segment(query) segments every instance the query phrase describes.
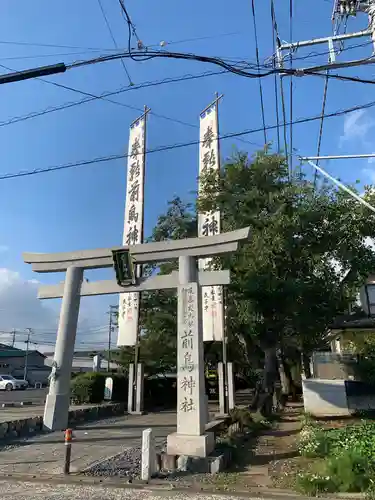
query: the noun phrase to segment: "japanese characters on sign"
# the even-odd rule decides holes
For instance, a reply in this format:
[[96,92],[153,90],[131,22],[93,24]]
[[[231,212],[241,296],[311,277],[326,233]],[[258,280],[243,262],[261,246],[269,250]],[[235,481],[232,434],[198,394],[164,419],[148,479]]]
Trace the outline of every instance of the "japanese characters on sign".
[[[129,142],[125,210],[123,240],[123,245],[134,245],[142,242],[143,236],[144,187],[145,163],[145,143],[146,115],[144,115],[130,125]],[[139,315],[139,293],[122,293],[120,295],[118,324],[119,322],[117,346],[132,346],[137,343]],[[135,271],[139,275],[139,268]]]
[[184,425],[184,419],[189,419],[189,414],[196,411],[199,403],[199,379],[198,364],[199,356],[198,333],[198,289],[196,283],[192,283],[185,286],[180,286],[179,291],[178,322],[178,386],[178,425]]
[[[208,171],[219,171],[220,167],[218,130],[218,117],[217,110],[218,102],[216,101],[202,112],[200,116],[200,143],[199,166],[199,173],[200,177],[205,175]],[[202,307],[203,341],[223,341],[224,319],[223,286],[202,287]],[[220,211],[202,213],[198,214],[198,236],[212,236],[220,233]],[[200,270],[210,269],[211,259],[200,259],[199,266]]]

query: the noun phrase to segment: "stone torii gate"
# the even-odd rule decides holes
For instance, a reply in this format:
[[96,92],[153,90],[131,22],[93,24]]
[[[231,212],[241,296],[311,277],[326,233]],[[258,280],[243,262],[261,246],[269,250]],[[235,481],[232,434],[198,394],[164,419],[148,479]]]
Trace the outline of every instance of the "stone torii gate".
[[[47,397],[44,414],[44,426],[50,430],[61,430],[67,427],[70,398],[70,380],[81,296],[98,295],[166,289],[178,289],[177,407],[177,432],[168,436],[168,453],[175,455],[206,456],[213,450],[214,438],[211,433],[205,434],[205,427],[207,416],[207,403],[205,393],[204,370],[204,356],[201,311],[201,286],[226,285],[230,284],[230,275],[228,270],[214,271],[198,271],[197,259],[235,252],[241,241],[249,240],[250,228],[244,228],[239,230],[212,236],[134,245],[129,247],[119,247],[49,254],[23,253],[24,261],[32,265],[33,271],[40,273],[65,272],[65,282],[55,285],[39,285],[38,297],[42,299],[62,298],[62,302],[49,393]],[[139,278],[136,284],[121,288],[114,279],[94,282],[84,282],[83,277],[85,269],[106,268],[113,267],[113,251],[128,249],[135,265],[178,259],[179,270],[166,275]]]

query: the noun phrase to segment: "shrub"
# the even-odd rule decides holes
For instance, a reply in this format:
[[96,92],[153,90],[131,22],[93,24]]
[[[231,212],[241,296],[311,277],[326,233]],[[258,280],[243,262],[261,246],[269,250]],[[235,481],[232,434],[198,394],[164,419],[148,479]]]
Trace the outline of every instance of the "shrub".
[[300,433],[299,437],[298,446],[298,450],[301,455],[307,457],[315,457],[324,456],[328,453],[329,447],[329,437],[327,433],[319,426],[315,424],[308,424],[303,427]]
[[317,496],[322,493],[331,493],[336,491],[336,487],[334,483],[329,476],[327,476],[317,473],[312,473],[308,472],[298,474],[296,484],[298,489],[304,493],[310,496]]
[[91,403],[91,404],[100,403],[103,401],[106,375],[101,373],[89,372],[91,373],[82,373],[75,377],[71,382],[71,397],[76,404],[80,404]]
[[370,470],[367,464],[367,459],[356,451],[346,450],[340,454],[328,459],[326,463],[326,468],[327,476],[332,478],[336,491],[345,492],[362,492],[368,489],[370,483],[369,472]]
[[320,462],[321,470],[317,473],[308,473],[300,474],[297,479],[297,486],[307,494],[337,491],[344,492],[366,492],[374,489],[372,480],[375,476],[375,422],[362,422],[361,424],[348,426],[340,429],[324,430],[320,425],[313,423],[304,426],[301,432],[299,442],[299,451],[302,455],[312,457],[325,457],[324,462]]

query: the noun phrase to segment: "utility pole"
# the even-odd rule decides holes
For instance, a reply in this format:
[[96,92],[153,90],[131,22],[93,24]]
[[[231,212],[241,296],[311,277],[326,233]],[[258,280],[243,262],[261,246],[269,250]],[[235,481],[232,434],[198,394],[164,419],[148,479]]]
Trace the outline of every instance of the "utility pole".
[[[328,49],[328,60],[327,64],[322,64],[300,68],[295,68],[299,76],[302,77],[312,71],[316,73],[326,71],[326,79],[325,88],[323,94],[323,102],[321,124],[318,143],[317,155],[301,158],[302,161],[307,161],[316,170],[315,179],[319,172],[329,178],[331,177],[318,166],[320,160],[329,159],[343,159],[348,158],[348,155],[329,155],[321,156],[320,150],[327,93],[327,88],[329,75],[329,71],[333,69],[346,68],[366,65],[375,63],[375,0],[333,0],[333,10],[332,14],[333,32],[330,36],[308,40],[285,43],[278,36],[278,45],[274,58],[276,67],[282,70],[285,66],[285,59],[294,56],[297,52],[305,47],[309,47],[317,45],[326,45]],[[344,45],[347,41],[358,38],[365,38],[369,39],[368,44],[363,42],[362,46],[372,45],[372,55],[353,60],[348,60],[340,62],[337,59],[345,49]],[[349,20],[354,17],[358,16],[364,13],[368,18],[368,23],[365,30],[349,33],[347,29]],[[356,155],[350,155],[351,158],[362,158],[371,157],[371,154],[360,154]],[[287,73],[282,73],[281,78],[289,77]],[[316,164],[312,163],[312,159],[317,160]]]
[[13,328],[12,335],[12,347],[16,346],[15,345],[16,334],[16,330],[14,329]]
[[115,330],[115,329],[118,325],[118,312],[119,306],[111,305],[110,304],[110,309],[108,313],[109,315],[109,319],[108,340],[108,362],[107,371],[110,372],[111,355],[112,335],[112,334]]
[[32,332],[32,330],[31,328],[27,328],[27,340],[25,341],[26,345],[26,350],[24,368],[24,377],[25,381],[27,379],[28,363],[28,356],[29,350],[30,336]]

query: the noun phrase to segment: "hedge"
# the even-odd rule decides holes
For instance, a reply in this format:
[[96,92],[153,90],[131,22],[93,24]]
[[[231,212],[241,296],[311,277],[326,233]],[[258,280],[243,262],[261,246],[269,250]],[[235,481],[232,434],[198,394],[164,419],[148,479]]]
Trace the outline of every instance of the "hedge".
[[[110,375],[113,379],[113,386],[112,401],[117,402],[127,402],[128,390],[128,381],[125,376],[105,373],[96,373],[90,372],[77,375],[71,382],[71,398],[75,404],[94,404],[101,403],[104,398],[105,379]],[[156,379],[146,379],[144,383],[144,404],[146,409],[165,408],[175,407],[177,401],[176,380],[164,378]]]
[[111,376],[113,380],[113,387],[112,400],[116,402],[127,402],[127,397],[128,385],[127,380],[124,376],[105,373],[88,372],[77,375],[71,382],[71,399],[77,404],[94,404],[101,403],[104,398],[105,379],[109,376]]
[[[104,398],[105,379],[110,375],[113,379],[113,386],[112,401],[127,403],[128,391],[128,381],[127,376],[116,374],[87,372],[77,375],[71,382],[71,398],[77,404],[94,404],[101,403]],[[144,406],[146,410],[165,409],[175,408],[177,403],[177,382],[176,378],[153,377],[144,379]],[[218,399],[218,382],[216,378],[211,380],[206,380],[206,392],[210,399]],[[236,379],[236,391],[242,385],[246,386],[246,382]]]

